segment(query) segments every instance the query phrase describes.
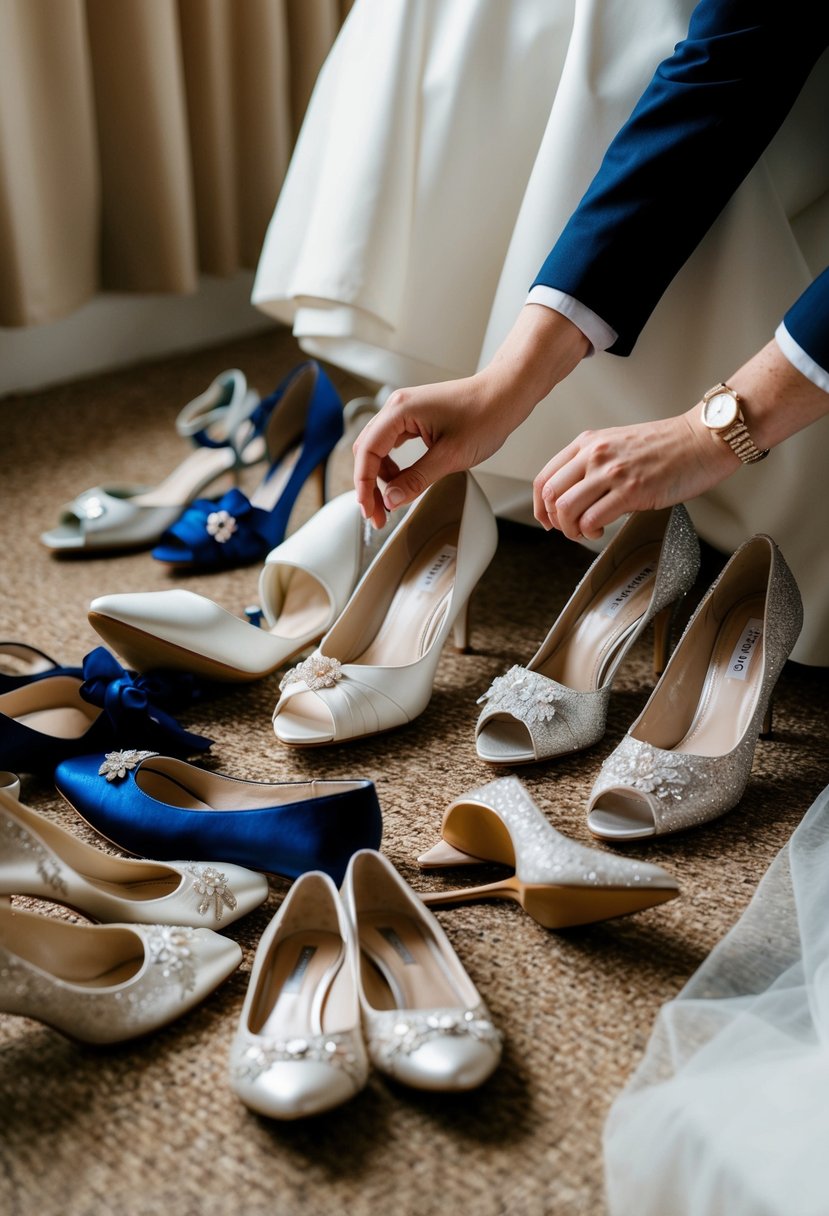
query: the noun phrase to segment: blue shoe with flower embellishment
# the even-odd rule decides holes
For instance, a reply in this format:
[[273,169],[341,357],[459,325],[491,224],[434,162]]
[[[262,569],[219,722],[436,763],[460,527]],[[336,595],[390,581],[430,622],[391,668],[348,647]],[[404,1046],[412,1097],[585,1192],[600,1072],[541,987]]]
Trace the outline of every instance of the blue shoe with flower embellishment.
[[269,469],[250,499],[240,489],[232,489],[219,500],[197,499],[164,534],[151,556],[171,565],[204,569],[233,567],[260,561],[283,540],[293,506],[305,482],[314,474],[319,480],[320,506],[325,502],[325,471],[328,458],[343,433],[343,405],[335,388],[319,364],[311,360],[294,369],[256,409],[252,421],[264,436]]
[[104,647],[98,647],[84,658],[82,675],[58,673],[0,694],[0,770],[50,774],[61,760],[80,754],[107,751],[131,740],[144,747],[159,748],[187,755],[209,749],[211,740],[184,730],[169,711],[185,708],[202,692],[196,681],[183,673],[151,672],[138,676],[125,670]]
[[53,778],[59,792],[93,828],[126,851],[163,860],[188,857],[202,861],[231,863],[292,878],[318,868],[339,883],[355,850],[379,847],[383,824],[375,787],[370,780],[317,780],[277,783],[248,781],[205,770],[177,759],[148,752],[131,750],[96,756],[86,755],[60,763]]

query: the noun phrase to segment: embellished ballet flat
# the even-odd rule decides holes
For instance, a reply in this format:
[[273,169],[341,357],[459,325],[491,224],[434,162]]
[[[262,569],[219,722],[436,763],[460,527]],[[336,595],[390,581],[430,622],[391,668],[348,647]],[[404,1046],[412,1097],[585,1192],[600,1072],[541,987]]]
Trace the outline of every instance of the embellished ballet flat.
[[514,874],[498,881],[458,890],[420,893],[421,900],[428,906],[441,906],[492,898],[514,900],[544,928],[555,929],[590,923],[643,910],[675,898],[680,894],[676,881],[658,866],[618,857],[572,841],[553,828],[517,777],[505,777],[491,782],[455,800],[444,814],[440,842],[417,860],[423,869],[477,865],[494,861],[514,868]]
[[239,619],[209,599],[188,590],[114,594],[97,598],[90,604],[89,621],[102,638],[138,670],[156,667],[187,670],[214,680],[247,682],[266,676],[319,641],[346,604],[362,572],[366,547],[363,542],[363,521],[353,490],[333,499],[268,555],[259,580],[260,605],[266,629]]
[[78,666],[65,666],[41,650],[26,643],[14,641],[0,641],[0,687],[0,694],[50,676],[59,675],[82,676],[82,669]]
[[501,1054],[501,1037],[476,989],[436,919],[383,855],[366,849],[352,857],[343,888],[343,897],[360,952],[359,987],[363,1028],[370,1059],[376,1068],[406,1085],[425,1090],[462,1091],[482,1085],[497,1067]]
[[95,920],[105,922],[188,925],[192,927],[223,928],[259,906],[268,896],[268,882],[261,874],[224,863],[221,869],[198,862],[161,863],[116,857],[91,847],[20,801],[0,781],[0,896],[15,894],[41,898],[69,906]]
[[128,738],[145,747],[171,750],[186,755],[209,749],[211,740],[185,730],[171,714],[190,704],[199,691],[192,681],[169,673],[153,672],[140,676],[125,670],[104,647],[98,647],[85,657],[81,676],[58,673],[0,694],[0,768],[50,775],[60,761],[84,753],[110,751]]
[[317,780],[277,783],[248,781],[205,770],[180,760],[139,750],[76,758],[59,765],[53,778],[59,792],[94,829],[127,852],[169,860],[183,857],[226,864],[230,863],[291,878],[313,869],[323,870],[339,883],[351,856],[358,848],[379,846],[382,832],[381,813],[374,785],[370,780]]
[[138,548],[152,546],[195,497],[228,477],[236,478],[241,467],[255,464],[264,457],[264,445],[253,418],[260,396],[250,389],[242,372],[233,368],[217,377],[206,391],[183,408],[176,422],[177,433],[192,442],[196,449],[157,486],[103,485],[85,491],[62,509],[58,526],[40,536],[43,545],[60,553]]
[[230,1083],[237,1096],[251,1109],[270,1118],[289,1120],[321,1113],[348,1101],[365,1086],[370,1068],[362,1036],[354,939],[336,888],[327,874],[310,871],[296,881],[266,930],[257,949],[240,1021],[230,1052]]
[[76,1040],[96,1044],[116,1043],[149,1033],[173,1021],[202,1001],[240,965],[243,954],[238,944],[209,929],[166,925],[80,925],[22,910],[0,900],[0,1012],[34,1018]]
[[380,550],[344,609],[313,655],[287,673],[280,684],[281,696],[274,710],[273,726],[278,740],[292,746],[314,746],[361,738],[404,725],[419,715],[429,703],[441,651],[451,629],[458,649],[467,647],[468,600],[495,553],[498,531],[489,503],[470,473],[454,473],[434,484],[420,497]]
[[594,836],[616,842],[669,834],[719,817],[740,802],[749,778],[758,736],[771,733],[771,694],[801,630],[803,615],[798,585],[773,539],[759,533],[739,547],[702,599],[644,709],[615,750],[606,758],[590,795],[587,824]]
[[476,753],[488,763],[515,765],[565,755],[591,746],[604,736],[611,688],[622,661],[650,622],[654,622],[654,667],[657,675],[664,668],[670,644],[670,622],[675,605],[694,584],[700,565],[699,542],[687,511],[680,505],[668,509],[635,513],[627,521],[587,571],[534,657],[526,667],[516,665],[495,680],[479,700],[484,706],[476,726]]
[[304,484],[315,475],[319,489],[320,505],[325,501],[325,471],[328,458],[343,432],[343,408],[339,395],[321,366],[313,360],[297,366],[257,408],[253,420],[264,439],[268,470],[250,499],[236,487],[217,501],[198,498],[164,534],[151,556],[173,566],[203,569],[235,567],[263,560],[268,552],[283,541],[293,506]]

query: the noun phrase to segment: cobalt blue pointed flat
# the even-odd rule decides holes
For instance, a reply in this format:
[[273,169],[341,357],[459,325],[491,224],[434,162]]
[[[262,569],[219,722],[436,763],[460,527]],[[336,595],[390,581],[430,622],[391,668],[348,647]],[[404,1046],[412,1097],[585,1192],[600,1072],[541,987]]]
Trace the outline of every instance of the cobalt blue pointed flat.
[[0,641],[0,661],[10,659],[14,668],[10,670],[0,670],[0,694],[51,676],[64,675],[82,677],[82,667],[64,666],[40,649],[23,642],[11,641]]
[[251,419],[264,438],[269,466],[264,478],[249,500],[240,489],[233,489],[217,501],[198,498],[165,533],[151,555],[157,560],[178,566],[201,568],[228,568],[260,561],[284,539],[291,512],[304,483],[313,475],[318,476],[321,506],[325,499],[325,471],[328,457],[343,433],[343,404],[332,383],[319,364],[311,360],[295,368],[268,398],[263,399]]
[[118,846],[132,853],[164,860],[186,857],[201,861],[233,863],[291,878],[313,869],[323,870],[339,884],[352,854],[363,847],[378,848],[382,833],[382,819],[375,788],[371,780],[319,780],[279,783],[247,781],[212,772],[174,758],[141,751],[121,751],[102,756],[83,756],[60,763],[54,777],[58,791],[93,828]]
[[140,675],[126,671],[104,647],[97,647],[85,657],[81,676],[58,672],[0,694],[0,770],[51,774],[58,762],[83,753],[107,751],[133,740],[140,746],[163,749],[187,755],[208,749],[211,740],[184,730],[169,711],[182,709],[199,695],[200,689],[195,680],[181,673],[151,672]]

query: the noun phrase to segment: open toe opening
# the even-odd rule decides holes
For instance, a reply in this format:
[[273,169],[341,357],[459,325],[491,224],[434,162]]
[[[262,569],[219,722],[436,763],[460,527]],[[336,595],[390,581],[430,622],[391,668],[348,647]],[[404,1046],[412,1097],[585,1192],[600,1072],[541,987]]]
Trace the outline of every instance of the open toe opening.
[[331,742],[334,737],[334,721],[325,703],[312,692],[300,692],[290,699],[289,704],[280,709],[274,718],[274,730],[278,739],[283,742],[300,746]]
[[534,761],[536,757],[530,733],[526,725],[516,719],[503,717],[492,719],[482,728],[477,737],[476,746],[479,757],[494,763],[522,763]]
[[633,791],[611,790],[603,793],[597,798],[590,811],[587,821],[589,830],[595,835],[601,838],[618,840],[631,839],[653,836],[656,831],[654,816],[647,798]]

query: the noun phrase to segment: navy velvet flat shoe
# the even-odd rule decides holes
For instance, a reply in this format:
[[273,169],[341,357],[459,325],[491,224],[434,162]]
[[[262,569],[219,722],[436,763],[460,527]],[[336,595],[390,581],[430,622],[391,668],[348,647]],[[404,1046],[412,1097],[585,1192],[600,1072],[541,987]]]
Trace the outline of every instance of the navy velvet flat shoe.
[[261,560],[283,540],[293,506],[304,484],[314,473],[318,477],[321,507],[325,500],[325,472],[328,458],[343,433],[343,404],[335,388],[319,364],[311,360],[296,367],[257,408],[251,420],[264,439],[269,467],[266,475],[249,500],[240,489],[232,489],[219,500],[197,499],[165,533],[151,555],[157,560],[177,566],[203,569],[236,567]]
[[169,711],[183,709],[201,695],[202,689],[196,680],[183,673],[150,672],[139,675],[125,670],[103,646],[86,655],[80,675],[61,669],[0,694],[0,769],[50,775],[59,762],[76,755],[105,752],[133,741],[140,746],[188,755],[209,749],[211,740],[184,730]]
[[[63,666],[43,651],[26,643],[14,641],[0,641],[0,665],[9,666],[8,670],[0,669],[0,694],[51,676],[60,675],[69,675],[83,678],[81,667]],[[11,664],[7,664],[5,660],[11,660]]]
[[326,872],[337,884],[343,879],[350,855],[362,848],[379,848],[382,832],[382,817],[375,789],[371,780],[318,780],[278,783],[247,781],[212,772],[170,757],[137,750],[69,759],[58,766],[54,778],[58,791],[95,830],[126,851],[163,860],[185,857],[201,861],[233,863],[293,879],[312,868]]

